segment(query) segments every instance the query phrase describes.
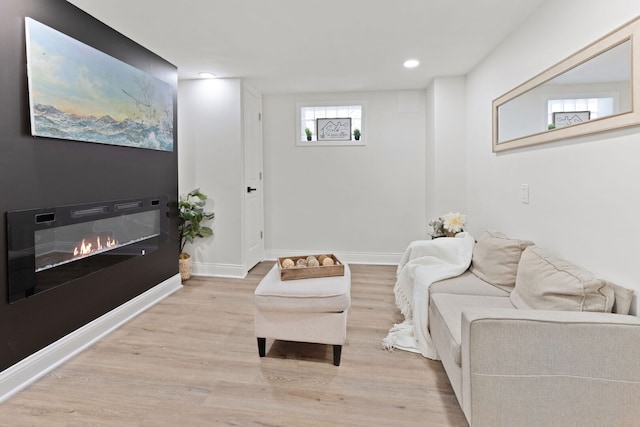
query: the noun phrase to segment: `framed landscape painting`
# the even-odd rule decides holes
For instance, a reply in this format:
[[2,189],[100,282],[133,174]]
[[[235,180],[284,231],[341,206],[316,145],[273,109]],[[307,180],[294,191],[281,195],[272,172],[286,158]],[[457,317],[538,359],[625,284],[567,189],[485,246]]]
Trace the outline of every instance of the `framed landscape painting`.
[[25,18],[28,81],[32,136],[37,136],[108,144],[166,151],[174,151],[174,86],[30,18]]

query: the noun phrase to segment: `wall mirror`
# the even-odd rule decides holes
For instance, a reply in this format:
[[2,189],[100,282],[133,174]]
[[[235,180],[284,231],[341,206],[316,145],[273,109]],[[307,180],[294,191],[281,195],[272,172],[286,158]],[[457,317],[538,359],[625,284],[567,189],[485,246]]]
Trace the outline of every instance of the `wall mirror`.
[[640,38],[640,16],[493,101],[493,151],[496,152],[640,124]]

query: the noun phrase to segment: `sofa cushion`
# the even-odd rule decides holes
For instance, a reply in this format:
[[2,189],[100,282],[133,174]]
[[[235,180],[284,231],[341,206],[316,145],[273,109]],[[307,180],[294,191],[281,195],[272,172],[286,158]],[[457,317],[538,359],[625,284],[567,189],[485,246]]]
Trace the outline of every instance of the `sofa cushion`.
[[605,281],[598,278],[591,273],[560,258],[545,249],[535,246],[530,246],[523,252],[518,269],[515,287],[510,296],[511,301],[516,308],[579,311],[588,311],[611,312],[615,298],[613,288]]
[[613,289],[615,296],[615,301],[612,310],[613,313],[626,315],[629,314],[634,292],[631,290],[615,284],[610,282],[607,282]]
[[467,295],[440,293],[430,295],[429,319],[430,331],[439,355],[441,359],[447,358],[455,361],[458,366],[461,366],[461,338],[462,312],[469,309],[484,308],[515,309],[508,297]]
[[512,239],[501,233],[496,231],[485,231],[480,237],[478,241],[474,247],[470,271],[477,276],[487,282],[494,285],[507,286],[513,287],[515,284],[518,265],[521,255],[525,248],[533,244],[533,242],[516,239]]
[[472,295],[497,296],[508,297],[511,290],[511,288],[504,289],[500,287],[489,284],[467,270],[467,271],[458,276],[440,281],[434,282],[429,286],[429,294],[440,293],[461,294]]

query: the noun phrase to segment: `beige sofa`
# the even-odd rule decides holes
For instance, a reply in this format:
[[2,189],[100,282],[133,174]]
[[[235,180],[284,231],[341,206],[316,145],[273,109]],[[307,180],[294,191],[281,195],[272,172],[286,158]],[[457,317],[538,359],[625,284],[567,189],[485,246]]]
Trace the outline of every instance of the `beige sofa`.
[[485,232],[475,245],[471,268],[460,276],[434,283],[430,286],[429,327],[432,339],[469,424],[474,426],[640,426],[640,318],[628,314],[634,292],[609,283],[531,243],[509,238],[497,232]]

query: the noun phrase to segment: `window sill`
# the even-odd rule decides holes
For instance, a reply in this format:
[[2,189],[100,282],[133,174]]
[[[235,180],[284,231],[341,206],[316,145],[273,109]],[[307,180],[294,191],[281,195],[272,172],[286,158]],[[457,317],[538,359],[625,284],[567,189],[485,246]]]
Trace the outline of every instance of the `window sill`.
[[301,140],[296,142],[296,146],[301,147],[321,147],[344,146],[365,146],[366,142],[361,138],[360,140],[340,141],[321,141],[311,140],[313,141]]

